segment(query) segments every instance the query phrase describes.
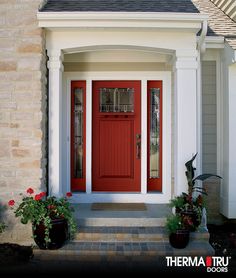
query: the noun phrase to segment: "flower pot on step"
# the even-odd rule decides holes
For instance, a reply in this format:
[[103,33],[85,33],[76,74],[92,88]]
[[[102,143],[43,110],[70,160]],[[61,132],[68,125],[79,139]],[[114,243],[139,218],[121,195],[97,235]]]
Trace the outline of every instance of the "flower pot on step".
[[185,248],[188,244],[189,242],[189,231],[186,229],[177,229],[175,233],[171,233],[169,236],[169,241],[172,247],[176,248],[181,249]]
[[35,225],[33,229],[33,233],[34,239],[36,243],[40,249],[58,249],[62,247],[64,245],[68,238],[68,225],[67,221],[63,218],[58,218],[60,219],[52,219],[51,221],[52,227],[49,231],[49,235],[50,241],[49,243],[46,243],[45,238],[45,227],[43,223],[38,224],[40,225]]

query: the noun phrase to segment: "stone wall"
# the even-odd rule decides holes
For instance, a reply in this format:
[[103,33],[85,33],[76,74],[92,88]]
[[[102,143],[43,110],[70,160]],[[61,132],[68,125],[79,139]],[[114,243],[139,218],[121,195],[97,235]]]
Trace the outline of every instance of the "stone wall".
[[[46,91],[46,66],[45,43],[45,35],[42,29],[38,28],[37,13],[40,4],[42,4],[43,0],[1,0],[0,3],[0,203],[5,206],[9,199],[15,199],[30,186],[36,190],[45,190],[45,183],[46,157],[45,153]],[[8,228],[0,237],[0,241],[20,242],[21,241],[30,240],[31,234],[30,226],[21,225],[8,208],[4,213],[4,217]]]

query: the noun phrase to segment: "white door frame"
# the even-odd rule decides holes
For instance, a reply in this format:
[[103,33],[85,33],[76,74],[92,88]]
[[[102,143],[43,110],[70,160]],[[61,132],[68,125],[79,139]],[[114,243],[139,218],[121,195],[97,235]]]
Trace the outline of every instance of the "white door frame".
[[[168,203],[171,197],[171,72],[167,71],[151,72],[140,72],[67,72],[63,73],[63,110],[64,125],[61,130],[67,130],[62,136],[62,148],[64,164],[62,178],[64,186],[63,191],[70,191],[70,134],[71,120],[70,116],[71,106],[71,80],[86,80],[86,193],[74,193],[72,201],[81,203],[100,202],[114,201],[115,202],[136,202],[159,203]],[[141,80],[141,136],[142,140],[141,157],[141,193],[92,193],[92,135],[92,82],[97,80]],[[162,133],[163,137],[163,155],[162,160],[163,174],[163,185],[161,193],[147,193],[147,80],[162,80],[163,84],[163,129]]]

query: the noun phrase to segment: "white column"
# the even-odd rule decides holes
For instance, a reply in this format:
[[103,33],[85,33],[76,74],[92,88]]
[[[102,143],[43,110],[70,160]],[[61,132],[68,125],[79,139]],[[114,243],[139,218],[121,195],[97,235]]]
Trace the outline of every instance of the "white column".
[[61,132],[62,120],[61,122],[62,109],[61,105],[62,101],[62,75],[63,67],[62,63],[63,59],[63,55],[60,50],[55,50],[53,51],[49,51],[48,55],[49,59],[48,63],[49,75],[49,116],[48,114],[49,120],[49,169],[49,194],[56,196],[62,196],[62,184],[61,153]]
[[174,158],[175,162],[174,167],[174,173],[175,185],[174,190],[175,195],[181,194],[183,192],[187,192],[187,180],[185,174],[186,169],[185,164],[197,151],[197,58],[197,54],[193,52],[192,54],[183,52],[181,53],[177,52],[176,55],[175,90],[175,129],[174,133],[175,139],[175,149]]
[[[235,115],[236,93],[236,65],[235,63],[229,66],[229,78],[228,82],[229,86],[228,97],[228,107],[227,111],[228,121],[228,131],[226,127],[224,132],[228,132],[228,139],[226,145],[228,144],[228,161],[226,162],[224,168],[225,166],[226,170],[228,165],[228,185],[227,182],[227,178],[223,177],[225,180],[228,188],[223,192],[227,192],[227,198],[228,200],[224,206],[227,204],[227,218],[236,218],[236,189],[235,185],[236,177],[236,149],[235,145],[236,137],[236,119]],[[225,185],[225,181],[224,181],[224,185]]]

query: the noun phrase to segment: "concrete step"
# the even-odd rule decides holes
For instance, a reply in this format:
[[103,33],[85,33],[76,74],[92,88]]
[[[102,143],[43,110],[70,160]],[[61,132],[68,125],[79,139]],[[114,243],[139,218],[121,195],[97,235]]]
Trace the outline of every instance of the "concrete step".
[[118,211],[112,210],[108,211],[104,210],[98,211],[100,210],[93,210],[91,204],[74,204],[75,214],[79,227],[96,226],[94,227],[101,226],[109,226],[114,227],[112,226],[135,227],[143,227],[164,226],[166,220],[166,216],[171,213],[170,207],[166,204],[157,204],[159,205],[151,204],[146,204],[146,210],[142,211],[122,211],[116,210]]
[[79,218],[77,220],[79,226],[82,227],[92,226],[97,227],[101,226],[112,227],[116,226],[131,227],[151,227],[155,226],[157,227],[162,226],[162,228],[165,224],[166,219],[165,217],[161,218],[146,218],[142,217],[138,218],[134,218],[130,217],[131,218],[118,217],[114,218],[113,216],[111,217],[105,217],[107,218],[99,217]]
[[[168,235],[164,227],[148,226],[144,227],[140,226],[134,227],[114,226],[98,227],[90,226],[88,227],[81,227],[78,231],[75,236],[74,242],[134,242],[161,242],[168,241]],[[205,231],[199,231],[190,233],[190,239],[197,241],[200,240],[204,241],[209,241],[209,233]]]

